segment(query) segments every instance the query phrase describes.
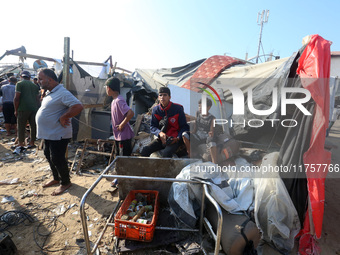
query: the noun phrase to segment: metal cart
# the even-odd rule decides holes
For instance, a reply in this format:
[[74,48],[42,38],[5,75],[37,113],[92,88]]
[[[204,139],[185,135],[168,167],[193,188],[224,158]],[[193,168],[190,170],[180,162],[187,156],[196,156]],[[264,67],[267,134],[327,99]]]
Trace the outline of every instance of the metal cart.
[[[114,227],[114,217],[121,205],[124,199],[128,194],[130,190],[158,190],[160,202],[167,203],[167,197],[172,183],[177,182],[194,183],[202,185],[203,190],[202,194],[201,215],[199,222],[199,229],[160,227],[156,226],[156,229],[180,231],[188,231],[199,232],[202,237],[203,223],[215,241],[215,246],[214,255],[219,254],[223,218],[221,208],[209,193],[207,186],[209,183],[194,180],[178,179],[175,178],[184,167],[195,161],[191,159],[157,158],[131,157],[125,157],[117,156],[98,178],[86,192],[83,196],[80,203],[80,210],[81,220],[84,236],[87,252],[87,254],[91,255],[95,253],[102,238],[105,232],[109,226]],[[113,210],[92,249],[91,250],[87,222],[87,218],[85,208],[86,198],[98,184],[102,180],[107,178],[113,179],[115,178],[119,180],[119,200]],[[217,212],[218,220],[216,235],[213,231],[209,222],[204,216],[204,202],[206,198],[213,204]],[[107,174],[113,172],[118,173],[114,175]],[[201,250],[205,253],[204,249]]]

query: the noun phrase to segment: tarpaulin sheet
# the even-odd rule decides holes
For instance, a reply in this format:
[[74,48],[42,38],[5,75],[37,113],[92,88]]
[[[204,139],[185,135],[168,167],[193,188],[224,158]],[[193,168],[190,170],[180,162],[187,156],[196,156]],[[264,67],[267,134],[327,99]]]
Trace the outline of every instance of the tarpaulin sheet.
[[[297,73],[301,78],[302,86],[310,91],[312,97],[316,104],[314,115],[313,126],[309,149],[304,154],[303,159],[305,165],[318,164],[330,164],[331,160],[331,153],[324,149],[326,130],[328,126],[329,118],[329,103],[330,97],[329,88],[330,66],[330,47],[331,43],[318,35],[313,35],[300,58]],[[322,171],[313,173],[307,169],[308,187],[311,211],[315,234],[317,238],[321,238],[324,208],[325,190],[325,180],[327,173]],[[310,229],[310,225],[305,221],[303,233],[308,233]]]
[[104,84],[106,80],[93,77],[84,70],[77,64],[73,64],[72,71],[70,82],[70,92],[76,96],[83,104],[103,104],[106,97],[106,90]]
[[[290,58],[281,59],[256,65],[236,65],[224,71],[210,86],[214,88],[227,102],[235,105],[236,102],[243,100],[244,110],[244,114],[235,114],[233,106],[233,116],[232,118],[235,123],[241,123],[245,120],[257,119],[264,120],[268,118],[276,119],[279,118],[280,107],[277,107],[271,115],[258,115],[249,110],[248,96],[251,90],[252,94],[252,104],[255,109],[260,110],[269,110],[273,105],[273,99],[275,95],[280,105],[281,92],[281,88],[285,87],[288,82],[289,74],[297,54],[293,54]],[[248,133],[255,130],[248,125],[233,125],[234,134],[239,138],[243,135],[247,135],[248,138],[240,138],[243,139],[249,139],[252,135]],[[239,91],[242,92],[243,98],[236,94],[234,94]],[[273,93],[273,89],[277,89],[278,94]],[[240,110],[240,107],[235,107],[239,110]],[[234,91],[236,87],[238,91]],[[234,97],[236,101],[234,103]]]
[[144,85],[148,92],[154,92],[158,93],[158,89],[163,86],[168,86],[168,84],[175,85],[181,87],[187,80],[191,78],[194,73],[196,72],[199,67],[206,59],[202,59],[197,61],[196,61],[180,67],[169,68],[153,69],[136,69],[135,78],[142,78],[145,84]]
[[[289,71],[291,64],[290,58],[285,58],[276,60],[254,65],[240,65],[232,66],[221,73],[221,75],[210,85],[216,89],[222,87],[228,83],[232,84],[242,90],[243,94],[245,94],[249,88],[253,89],[262,83],[268,78],[272,79],[276,78],[278,80],[278,76],[283,77],[286,72]],[[228,89],[224,89],[223,92],[224,99],[232,103],[232,99],[233,99],[231,91]]]
[[232,57],[226,56],[215,55],[207,59],[197,70],[192,76],[182,87],[189,89],[196,90],[191,86],[204,87],[204,85],[195,84],[195,83],[200,82],[210,85],[221,73],[221,72],[230,67],[239,64],[245,64],[245,62],[238,59]]

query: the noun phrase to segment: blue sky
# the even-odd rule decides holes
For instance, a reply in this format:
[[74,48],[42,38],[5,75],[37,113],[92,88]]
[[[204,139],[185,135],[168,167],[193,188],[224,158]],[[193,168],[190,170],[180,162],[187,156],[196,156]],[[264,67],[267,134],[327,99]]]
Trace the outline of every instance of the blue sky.
[[[340,1],[335,0],[313,1],[266,1],[246,0],[242,1],[214,0],[207,1],[199,0],[128,0],[120,1],[108,0],[86,1],[69,1],[63,0],[55,2],[53,6],[42,0],[27,1],[17,0],[15,6],[25,6],[25,8],[16,8],[10,0],[2,4],[2,12],[1,16],[2,24],[7,24],[7,28],[3,27],[0,48],[0,56],[7,50],[17,48],[22,45],[26,47],[27,53],[61,59],[63,55],[64,37],[70,37],[71,48],[74,52],[74,59],[83,61],[102,62],[111,54],[118,66],[131,70],[138,68],[163,68],[179,66],[214,55],[228,55],[244,59],[247,52],[249,57],[256,56],[259,37],[260,27],[257,23],[257,14],[263,10],[270,10],[269,20],[263,27],[262,45],[266,54],[271,53],[282,57],[287,57],[300,48],[303,37],[307,35],[318,34],[332,42],[331,51],[340,51],[340,40],[338,12],[340,8]],[[0,63],[18,61],[17,57],[3,59]]]

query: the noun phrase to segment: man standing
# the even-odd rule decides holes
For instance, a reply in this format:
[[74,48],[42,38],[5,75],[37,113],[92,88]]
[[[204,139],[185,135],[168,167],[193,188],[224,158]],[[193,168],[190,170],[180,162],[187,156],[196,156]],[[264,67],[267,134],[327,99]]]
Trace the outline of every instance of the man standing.
[[0,93],[3,98],[3,111],[5,127],[7,132],[7,136],[11,136],[11,129],[14,129],[16,134],[16,118],[14,114],[14,106],[13,101],[15,93],[15,88],[17,81],[17,79],[13,76],[12,75],[9,79],[9,84],[1,86],[1,93]]
[[6,85],[10,83],[9,80],[10,77],[14,75],[14,74],[10,72],[11,73],[7,73],[6,75],[6,79],[1,80],[0,85],[1,88],[3,85]]
[[189,126],[188,126],[184,112],[183,106],[178,104],[173,103],[170,101],[171,97],[170,90],[168,87],[161,87],[159,90],[159,95],[158,97],[160,104],[154,107],[152,111],[151,128],[150,126],[151,133],[158,137],[148,145],[143,148],[141,154],[143,156],[149,156],[156,151],[160,151],[161,156],[166,157],[171,157],[176,151],[181,143],[183,143],[182,137],[182,133],[189,130]]
[[[113,134],[115,139],[115,154],[123,156],[130,156],[132,151],[132,147],[131,140],[134,136],[133,131],[129,123],[130,119],[134,116],[134,113],[127,104],[123,97],[120,94],[120,79],[113,77],[107,80],[105,84],[106,90],[107,95],[112,97],[113,99],[111,106],[111,118]],[[119,149],[123,150],[121,155]]]
[[45,68],[39,72],[38,78],[41,88],[48,91],[41,104],[36,116],[38,137],[45,140],[45,145],[44,154],[49,163],[53,175],[53,179],[42,186],[44,188],[60,184],[52,194],[53,196],[61,194],[68,189],[71,185],[67,160],[65,156],[67,147],[72,134],[71,118],[79,114],[83,109],[83,107],[79,100],[75,97],[59,83],[56,74],[51,69]]
[[28,120],[30,127],[30,139],[29,144],[26,148],[31,148],[35,147],[34,143],[36,139],[36,127],[35,116],[38,108],[39,94],[39,90],[37,86],[32,82],[30,80],[31,75],[28,71],[24,71],[20,74],[23,80],[17,83],[15,93],[14,99],[15,115],[17,117],[18,135],[18,147],[12,152],[18,154],[24,151],[26,126]]

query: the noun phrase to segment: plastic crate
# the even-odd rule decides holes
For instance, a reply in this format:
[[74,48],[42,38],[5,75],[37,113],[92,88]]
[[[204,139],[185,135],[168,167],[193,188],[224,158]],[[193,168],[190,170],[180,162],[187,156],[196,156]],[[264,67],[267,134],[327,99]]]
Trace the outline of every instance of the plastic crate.
[[[147,242],[151,242],[153,238],[154,234],[155,227],[158,215],[159,208],[158,195],[159,191],[149,190],[133,190],[129,192],[129,193],[115,216],[115,229],[114,234],[119,238],[140,241]],[[154,201],[153,206],[154,210],[154,214],[152,220],[150,224],[144,224],[136,222],[121,220],[122,215],[124,215],[132,201],[138,193],[140,193],[148,198],[147,199],[148,205]]]

